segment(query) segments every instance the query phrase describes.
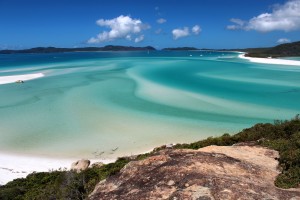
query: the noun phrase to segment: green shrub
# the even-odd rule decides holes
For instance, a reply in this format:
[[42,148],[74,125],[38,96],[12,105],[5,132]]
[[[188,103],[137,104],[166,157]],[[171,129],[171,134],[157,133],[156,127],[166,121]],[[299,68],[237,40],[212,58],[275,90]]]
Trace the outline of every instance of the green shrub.
[[25,178],[20,179],[16,179],[10,182],[5,185],[0,187],[0,199],[9,200],[17,200],[22,199],[26,200],[43,199],[70,199],[74,200],[79,199],[85,199],[93,190],[95,186],[99,181],[104,179],[111,175],[118,173],[130,160],[126,158],[119,158],[116,162],[105,165],[101,167],[93,167],[78,173],[71,171],[57,171],[37,173],[33,173],[29,175]]
[[279,175],[275,181],[275,185],[279,187],[288,189],[289,188],[295,187],[299,187],[300,181],[299,183],[300,177],[300,167],[298,166],[291,168],[288,170],[284,171]]

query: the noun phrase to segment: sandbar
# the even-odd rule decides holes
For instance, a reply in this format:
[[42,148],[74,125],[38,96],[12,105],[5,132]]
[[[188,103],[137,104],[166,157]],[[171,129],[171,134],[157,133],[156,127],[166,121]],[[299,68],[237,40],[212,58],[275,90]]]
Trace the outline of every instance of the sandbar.
[[243,53],[239,55],[239,58],[246,59],[250,61],[251,62],[267,64],[272,64],[283,65],[287,65],[300,66],[300,61],[292,60],[281,59],[273,58],[263,58],[247,57],[246,58],[245,53]]
[[0,76],[0,84],[4,84],[15,83],[18,81],[26,81],[38,78],[44,77],[44,74],[42,73],[37,73],[33,74],[29,74],[17,75],[4,76]]

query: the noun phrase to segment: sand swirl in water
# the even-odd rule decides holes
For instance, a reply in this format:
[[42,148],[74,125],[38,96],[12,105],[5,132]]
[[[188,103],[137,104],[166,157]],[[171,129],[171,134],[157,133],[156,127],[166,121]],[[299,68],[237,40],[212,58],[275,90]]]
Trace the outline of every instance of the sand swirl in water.
[[[145,151],[162,144],[176,142],[188,142],[215,135],[220,135],[226,132],[232,133],[260,122],[271,122],[275,119],[288,119],[299,113],[300,107],[298,103],[300,96],[299,88],[300,82],[300,72],[296,66],[279,66],[253,63],[240,59],[233,53],[223,56],[215,52],[200,57],[198,52],[193,52],[193,57],[162,55],[150,57],[133,56],[127,57],[101,57],[101,54],[82,54],[82,59],[73,60],[74,55],[64,55],[65,60],[60,62],[35,64],[31,67],[27,62],[25,67],[21,65],[0,71],[0,76],[7,75],[15,75],[24,72],[29,74],[44,73],[44,77],[26,82],[22,84],[6,84],[0,86],[0,91],[2,95],[0,99],[0,152],[48,156],[100,158],[114,158],[121,155],[128,155]],[[73,58],[69,60],[68,56]]]

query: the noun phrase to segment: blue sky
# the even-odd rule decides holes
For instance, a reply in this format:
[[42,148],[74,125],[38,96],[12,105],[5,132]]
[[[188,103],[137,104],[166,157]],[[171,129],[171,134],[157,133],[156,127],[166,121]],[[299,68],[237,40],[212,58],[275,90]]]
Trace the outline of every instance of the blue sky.
[[178,0],[78,0],[0,0],[0,49],[18,49],[42,46],[69,47],[117,45],[145,46],[151,45],[159,49],[167,47],[190,46],[201,48],[236,48],[255,47],[274,46],[280,43],[296,41],[300,40],[300,0]]

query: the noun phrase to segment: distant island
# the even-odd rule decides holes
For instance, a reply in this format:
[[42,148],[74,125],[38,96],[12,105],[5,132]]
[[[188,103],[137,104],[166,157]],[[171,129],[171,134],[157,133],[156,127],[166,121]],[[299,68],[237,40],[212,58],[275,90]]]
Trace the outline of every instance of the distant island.
[[1,49],[0,54],[7,54],[26,53],[54,53],[73,52],[80,52],[80,51],[84,52],[103,51],[151,51],[156,50],[155,48],[150,46],[142,47],[122,46],[106,45],[108,46],[100,47],[91,47],[71,48],[66,48],[46,47],[39,47],[21,50],[2,50]]
[[[246,52],[245,56],[252,57],[266,58],[269,57],[275,58],[278,57],[300,57],[300,41],[296,41],[298,42],[287,43],[279,45],[274,47],[256,48],[234,49],[208,49],[204,48],[200,49],[193,47],[181,47],[165,48],[161,51],[191,51],[195,50],[210,51],[237,51]],[[38,47],[29,49],[19,50],[0,50],[0,54],[7,54],[28,53],[52,53],[75,52],[79,52],[108,51],[156,51],[155,47],[149,46],[141,47],[108,45],[103,47],[91,47],[69,48],[43,47]]]
[[177,47],[175,48],[165,48],[161,50],[166,51],[185,51],[196,50],[200,50],[198,48],[192,47]]
[[204,48],[200,49],[193,47],[186,47],[166,48],[165,48],[161,50],[168,51],[189,51],[193,50],[212,51],[235,51],[246,52],[245,56],[252,57],[266,58],[270,57],[274,58],[279,57],[300,57],[300,41],[296,41],[298,42],[287,43],[275,46],[275,47],[254,48],[236,49],[208,49]]
[[247,52],[246,56],[253,57],[259,57],[263,58],[270,57],[274,58],[279,57],[299,57],[300,55],[300,41],[296,41],[298,42],[287,43],[279,45],[274,47],[266,48],[252,48],[241,50]]

